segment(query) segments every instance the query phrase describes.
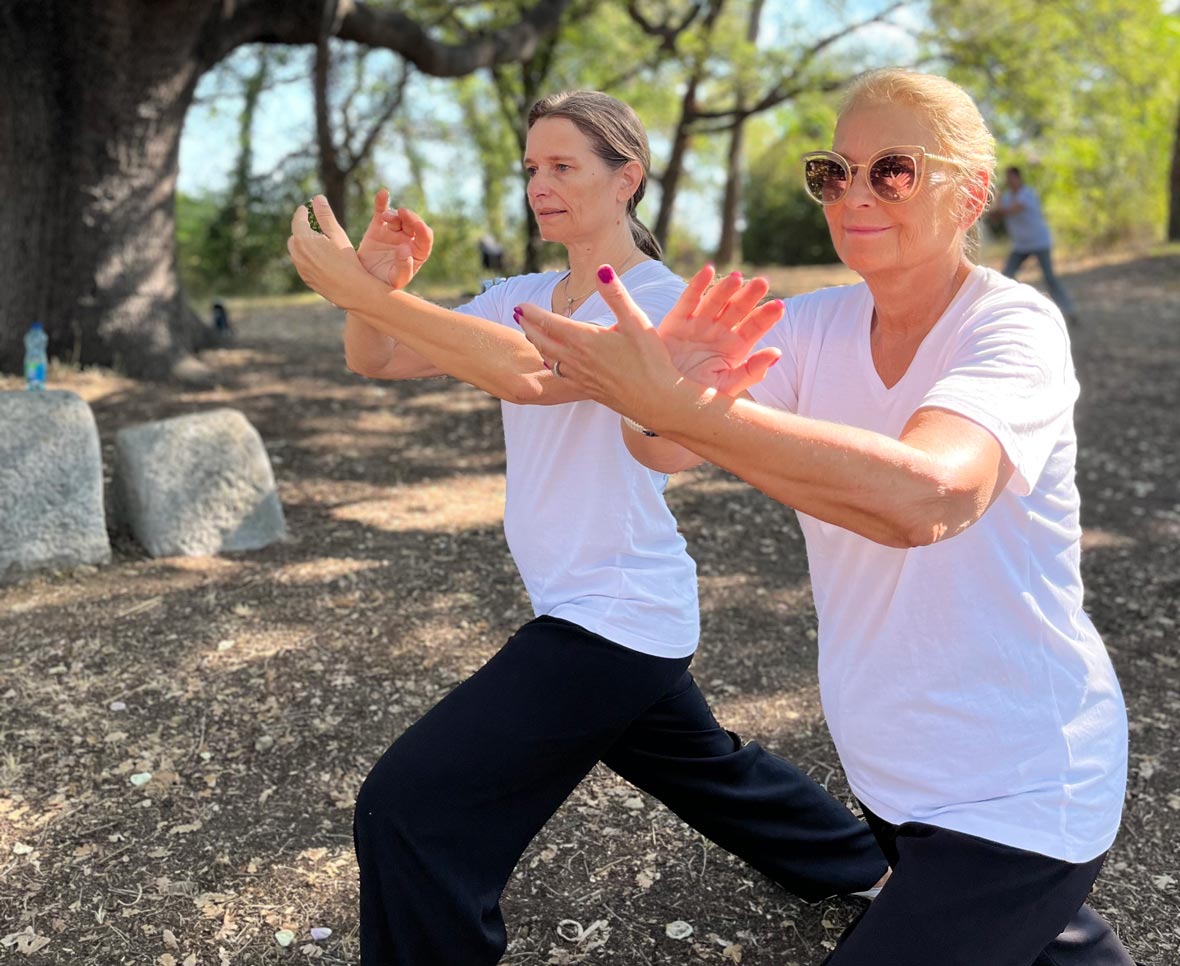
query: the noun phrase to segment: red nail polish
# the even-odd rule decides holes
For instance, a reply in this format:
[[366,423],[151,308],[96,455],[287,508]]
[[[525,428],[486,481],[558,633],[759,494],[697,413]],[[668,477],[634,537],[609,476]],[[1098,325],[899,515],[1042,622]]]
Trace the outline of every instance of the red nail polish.
[[597,273],[599,278],[604,284],[608,284],[614,280],[615,274],[611,266],[607,265],[600,268]]

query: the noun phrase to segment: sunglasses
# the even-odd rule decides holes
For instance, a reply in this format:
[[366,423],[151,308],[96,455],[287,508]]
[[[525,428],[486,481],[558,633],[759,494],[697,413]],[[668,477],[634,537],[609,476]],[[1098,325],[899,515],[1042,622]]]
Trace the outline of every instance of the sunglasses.
[[[847,193],[857,172],[861,169],[867,169],[869,190],[880,201],[889,204],[903,203],[915,196],[921,184],[927,160],[939,161],[958,164],[957,160],[927,152],[922,146],[896,146],[879,151],[863,164],[852,164],[840,154],[829,151],[811,152],[803,156],[805,185],[809,196],[822,205],[831,205],[841,200]],[[944,180],[946,176],[932,171],[929,176],[931,182]]]

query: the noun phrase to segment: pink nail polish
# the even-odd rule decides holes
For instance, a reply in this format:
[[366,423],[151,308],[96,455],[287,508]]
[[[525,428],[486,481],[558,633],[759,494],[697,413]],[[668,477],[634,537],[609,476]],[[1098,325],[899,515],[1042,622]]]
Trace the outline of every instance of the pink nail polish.
[[513,308],[513,316],[515,321],[519,322],[523,315],[523,309],[518,305]]
[[734,271],[730,272],[730,277],[732,278],[743,279],[743,274],[739,271]]
[[600,280],[605,284],[611,283],[615,278],[615,273],[611,266],[607,265],[600,268],[597,273]]

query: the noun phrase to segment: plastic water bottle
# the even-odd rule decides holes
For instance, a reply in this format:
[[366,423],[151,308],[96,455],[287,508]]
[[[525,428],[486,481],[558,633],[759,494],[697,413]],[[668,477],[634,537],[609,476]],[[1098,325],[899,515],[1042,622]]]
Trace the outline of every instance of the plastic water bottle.
[[24,365],[27,389],[32,390],[44,390],[47,362],[47,336],[39,322],[33,322],[24,338],[25,348]]

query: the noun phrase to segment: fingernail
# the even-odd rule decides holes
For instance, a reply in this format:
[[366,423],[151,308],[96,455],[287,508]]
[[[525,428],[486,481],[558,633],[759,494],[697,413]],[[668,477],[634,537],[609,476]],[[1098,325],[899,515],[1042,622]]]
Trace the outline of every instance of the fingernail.
[[768,370],[778,364],[782,357],[780,356],[775,358],[768,364],[767,368]]
[[599,278],[603,283],[608,284],[614,280],[615,274],[611,266],[607,265],[600,268],[597,273]]
[[543,364],[545,369],[550,370],[551,368],[550,364],[546,361],[543,360]]
[[513,308],[513,316],[515,321],[519,323],[523,315],[523,309],[518,305]]
[[729,278],[736,278],[740,279],[743,278],[743,274],[739,271],[734,270],[730,274]]

